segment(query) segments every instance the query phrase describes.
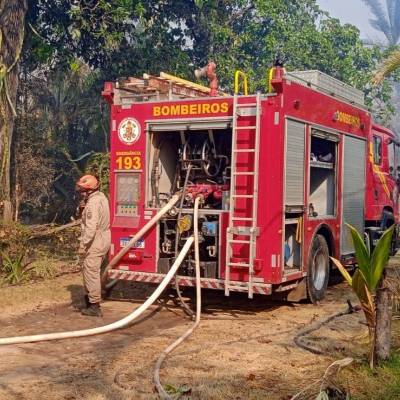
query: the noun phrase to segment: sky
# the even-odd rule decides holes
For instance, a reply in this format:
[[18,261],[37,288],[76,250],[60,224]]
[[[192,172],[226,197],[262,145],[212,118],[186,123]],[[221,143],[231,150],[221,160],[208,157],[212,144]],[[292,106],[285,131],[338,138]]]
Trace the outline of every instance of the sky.
[[321,9],[329,12],[331,16],[340,19],[342,23],[350,23],[356,26],[360,29],[362,39],[368,39],[379,42],[384,42],[384,36],[369,25],[369,20],[372,16],[368,9],[365,5],[362,0],[316,0]]

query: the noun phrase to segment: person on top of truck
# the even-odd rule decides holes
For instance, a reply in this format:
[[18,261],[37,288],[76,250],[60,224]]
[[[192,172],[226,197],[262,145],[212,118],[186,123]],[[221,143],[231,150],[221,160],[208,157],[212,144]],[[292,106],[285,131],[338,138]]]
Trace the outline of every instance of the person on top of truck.
[[83,257],[83,281],[86,294],[85,299],[86,308],[82,309],[81,314],[89,316],[102,316],[100,305],[101,297],[101,293],[100,270],[102,262],[110,247],[111,240],[109,203],[105,195],[99,191],[99,183],[96,177],[89,175],[85,175],[80,178],[76,184],[76,189],[81,195],[84,205],[82,216],[80,244],[78,254]]

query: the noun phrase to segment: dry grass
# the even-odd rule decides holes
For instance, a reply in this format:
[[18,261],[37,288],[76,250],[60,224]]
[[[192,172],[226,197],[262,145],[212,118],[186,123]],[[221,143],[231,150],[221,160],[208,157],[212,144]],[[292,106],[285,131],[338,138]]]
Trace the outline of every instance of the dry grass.
[[49,281],[47,280],[23,285],[2,287],[0,290],[1,314],[2,318],[8,317],[31,311],[41,307],[53,306],[58,304],[71,302],[71,292],[66,288],[70,285],[75,283],[81,285],[82,279],[79,273],[58,277]]
[[[175,388],[177,393],[184,385],[190,389],[190,395],[182,395],[179,399],[202,400],[286,400],[312,382],[321,378],[325,370],[333,361],[349,356],[361,358],[366,356],[367,348],[365,344],[357,344],[354,338],[367,331],[361,313],[345,316],[320,329],[304,339],[327,352],[325,356],[316,356],[297,347],[293,342],[293,338],[299,330],[345,308],[345,300],[352,296],[347,286],[343,284],[331,288],[325,301],[318,307],[307,304],[293,305],[271,302],[262,296],[250,302],[245,296],[235,295],[227,299],[219,292],[203,291],[204,308],[201,324],[197,331],[167,359],[161,371],[161,383]],[[46,398],[50,392],[52,399],[125,400],[157,400],[152,377],[155,361],[164,348],[184,332],[191,322],[182,316],[182,312],[169,303],[168,308],[150,314],[142,321],[118,332],[85,339],[29,345],[7,349],[0,348],[0,399],[9,400],[11,391],[17,387],[19,397],[34,400]],[[104,324],[123,317],[145,298],[148,291],[132,291],[136,304],[125,302],[106,302],[103,306],[105,317],[100,320],[85,319],[66,305],[71,302],[71,295],[81,295],[82,285],[80,273],[27,285],[2,288],[0,294],[2,305],[2,320],[13,324],[0,326],[0,336],[13,334],[14,330],[25,333],[30,332],[75,329]],[[353,393],[362,394],[363,381],[369,372],[356,368],[348,373],[347,369],[341,374],[350,377],[344,381],[358,380]],[[376,390],[375,383],[371,383],[369,394]],[[385,372],[382,379],[389,379],[389,373]]]

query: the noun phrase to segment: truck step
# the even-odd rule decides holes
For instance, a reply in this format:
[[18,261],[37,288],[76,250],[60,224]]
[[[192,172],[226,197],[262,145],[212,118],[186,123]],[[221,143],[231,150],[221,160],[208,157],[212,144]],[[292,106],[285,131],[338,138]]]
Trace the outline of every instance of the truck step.
[[247,285],[245,286],[234,285],[230,285],[226,288],[229,290],[241,292],[248,292],[248,288],[249,289]]
[[238,126],[234,129],[237,130],[252,130],[256,129],[256,126]]
[[236,105],[238,106],[236,107],[256,107],[257,105],[257,103],[241,103]]
[[233,175],[242,176],[254,176],[255,174],[255,172],[235,172],[237,171],[233,172]]
[[251,149],[234,149],[234,152],[238,153],[255,152],[255,149],[253,148],[249,148]]
[[246,263],[229,263],[228,266],[233,267],[238,267],[249,268],[250,266],[250,264]]

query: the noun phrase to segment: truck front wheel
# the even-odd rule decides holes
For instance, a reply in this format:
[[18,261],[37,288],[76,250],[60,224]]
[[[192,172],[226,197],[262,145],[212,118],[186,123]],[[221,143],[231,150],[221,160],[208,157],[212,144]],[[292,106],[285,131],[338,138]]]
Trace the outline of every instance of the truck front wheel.
[[311,247],[308,263],[307,286],[308,299],[314,304],[323,299],[327,289],[329,278],[329,269],[330,264],[329,257],[329,249],[325,238],[321,235],[317,234],[314,238]]

